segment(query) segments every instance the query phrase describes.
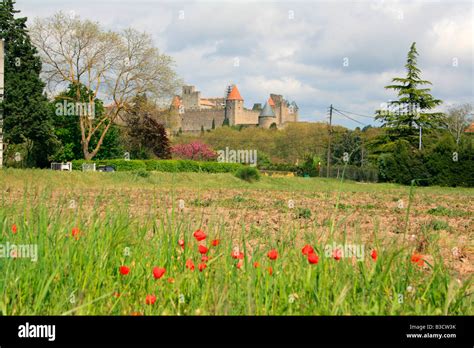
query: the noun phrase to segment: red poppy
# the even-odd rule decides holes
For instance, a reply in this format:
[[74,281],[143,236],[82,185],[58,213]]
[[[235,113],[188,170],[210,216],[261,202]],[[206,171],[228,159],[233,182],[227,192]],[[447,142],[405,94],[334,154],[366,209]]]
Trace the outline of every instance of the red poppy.
[[177,241],[179,242],[178,243],[181,248],[184,249],[185,242],[183,242],[185,241],[181,239]]
[[273,270],[271,266],[269,268],[268,266],[268,271],[269,275],[272,275],[273,274]]
[[186,268],[191,269],[189,270],[194,271],[195,267],[195,266],[192,260],[190,259],[189,258],[186,262]]
[[155,279],[159,279],[165,274],[166,270],[165,268],[154,267],[153,270],[153,275]]
[[79,228],[75,227],[73,228],[72,229],[72,236],[75,237],[79,235]]
[[206,239],[206,235],[203,231],[198,229],[198,230],[195,231],[193,235],[196,239],[197,241],[201,241],[205,239]]
[[339,261],[341,259],[342,255],[342,251],[339,249],[335,249],[333,252],[333,258],[337,261]]
[[121,274],[123,275],[127,275],[130,271],[130,268],[126,266],[121,266],[119,269]]
[[198,248],[199,252],[202,254],[206,254],[208,252],[208,248],[207,247],[203,245],[199,245]]
[[208,266],[204,263],[200,263],[198,266],[199,271],[201,272]]
[[371,251],[371,258],[375,261],[377,260],[378,254],[376,250],[375,249]]
[[118,298],[122,295],[120,293],[116,292],[114,292],[113,296],[117,298]]
[[156,301],[156,296],[154,295],[147,295],[146,297],[146,301],[145,301],[147,305],[153,305]]
[[175,281],[175,279],[171,277],[167,279],[168,283],[173,284]]
[[253,268],[258,268],[260,266],[259,262],[254,262],[253,266],[255,267]]
[[422,266],[424,265],[424,260],[422,255],[415,253],[411,256],[411,262],[413,263],[417,263],[417,265],[421,267]]
[[220,241],[219,239],[216,239],[212,241],[212,246],[216,246],[219,245]]
[[273,249],[270,251],[269,251],[267,255],[268,255],[268,257],[272,260],[276,260],[278,256],[277,250]]
[[312,246],[310,245],[305,245],[302,249],[302,254],[304,255],[308,255],[315,252],[314,251],[314,250]]
[[233,251],[231,255],[233,257],[231,258],[238,259],[244,259],[244,253],[239,251]]
[[236,265],[237,268],[240,269],[241,269],[241,268],[243,265],[243,261],[239,261]]
[[313,253],[308,254],[307,259],[308,257],[308,262],[311,264],[317,264],[319,262],[319,258],[318,255],[313,252]]
[[15,234],[17,233],[17,228],[16,224],[13,224],[11,230],[12,228],[12,233]]
[[204,255],[203,255],[201,259],[202,262],[207,262],[209,260],[208,256]]

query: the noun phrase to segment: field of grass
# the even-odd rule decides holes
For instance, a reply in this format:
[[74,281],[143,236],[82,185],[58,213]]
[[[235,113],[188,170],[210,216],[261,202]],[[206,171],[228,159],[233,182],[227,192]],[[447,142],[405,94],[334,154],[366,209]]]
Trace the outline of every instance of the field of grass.
[[[6,170],[0,171],[0,247],[17,245],[19,250],[0,259],[0,314],[5,315],[341,315],[472,315],[473,233],[473,188],[414,188],[410,195],[410,187],[388,184],[367,184],[315,178],[281,178],[263,177],[259,182],[247,183],[229,174],[174,173],[152,173],[148,176],[125,172],[107,173],[56,172],[44,170]],[[23,256],[19,248],[28,245],[37,246],[37,262]],[[311,264],[302,252],[304,245],[311,245],[318,262]],[[338,253],[346,246],[354,246],[361,253],[351,256]],[[199,242],[193,235],[196,230],[203,230],[207,237]],[[268,254],[272,249],[277,251],[277,259],[271,259]],[[204,255],[199,252],[199,244],[209,249]]]

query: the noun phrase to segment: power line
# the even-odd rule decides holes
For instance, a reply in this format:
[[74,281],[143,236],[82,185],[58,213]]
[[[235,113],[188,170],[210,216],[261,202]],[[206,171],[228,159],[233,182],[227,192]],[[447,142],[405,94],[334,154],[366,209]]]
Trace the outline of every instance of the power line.
[[358,116],[363,117],[374,119],[376,117],[372,116],[371,116],[359,114],[352,112],[348,111],[340,110],[333,108],[337,111],[339,111],[351,114]]
[[341,115],[361,125],[365,126],[367,125],[363,123],[347,115],[346,115],[340,111],[336,109],[332,109]]

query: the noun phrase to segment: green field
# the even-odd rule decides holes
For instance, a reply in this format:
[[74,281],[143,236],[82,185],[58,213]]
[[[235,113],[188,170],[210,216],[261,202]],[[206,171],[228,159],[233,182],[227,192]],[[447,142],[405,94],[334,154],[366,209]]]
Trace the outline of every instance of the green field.
[[[152,173],[148,176],[130,172],[92,173],[5,169],[0,172],[0,245],[37,246],[37,262],[27,257],[4,255],[0,260],[0,314],[5,315],[339,315],[472,315],[473,231],[472,207],[474,189],[433,187],[415,188],[410,197],[410,187],[388,184],[367,184],[315,178],[282,178],[262,177],[259,182],[248,183],[228,174],[175,173]],[[325,251],[333,244],[358,246],[364,255],[336,259]],[[318,264],[310,264],[301,249],[309,243],[318,257]],[[208,262],[201,261],[198,244],[208,247]],[[199,228],[207,234],[206,240],[198,242],[192,235]],[[167,272],[159,279],[154,278],[153,267],[165,268]],[[231,254],[237,249],[244,254],[244,259],[234,259]],[[272,261],[267,254],[273,248],[279,256]],[[120,266],[127,266],[131,271],[125,276],[120,273]],[[156,296],[156,303],[146,304],[147,295]],[[196,267],[193,271],[185,266],[190,259]],[[378,251],[376,261],[371,256],[372,250]],[[211,244],[214,239],[221,241],[216,247]],[[180,247],[178,240],[184,240],[184,249]],[[201,272],[198,264],[207,264]]]

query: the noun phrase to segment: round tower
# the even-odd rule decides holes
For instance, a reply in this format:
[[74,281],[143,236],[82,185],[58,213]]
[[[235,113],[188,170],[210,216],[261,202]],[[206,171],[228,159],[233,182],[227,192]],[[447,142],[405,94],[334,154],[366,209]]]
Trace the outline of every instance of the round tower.
[[277,124],[276,123],[277,119],[273,110],[271,106],[270,106],[268,102],[266,102],[264,107],[260,113],[259,117],[258,122],[259,127],[264,128],[270,128],[273,123]]
[[226,98],[226,116],[229,120],[229,125],[234,125],[239,123],[239,116],[243,111],[243,100],[238,89],[236,85],[234,85],[229,93]]

